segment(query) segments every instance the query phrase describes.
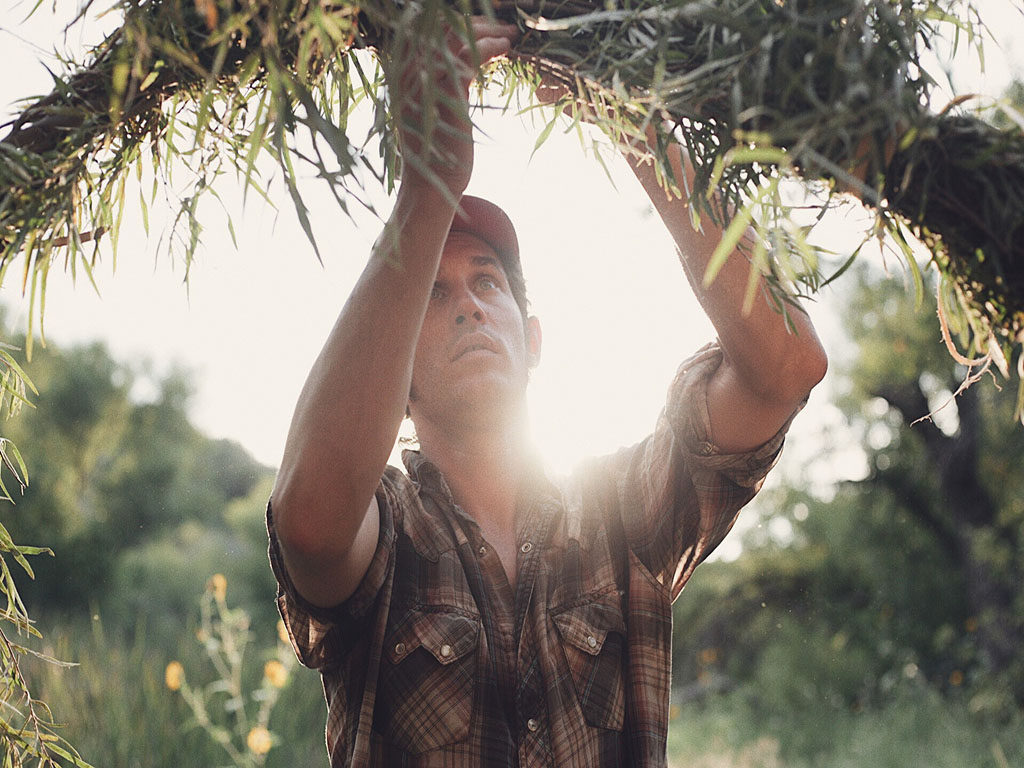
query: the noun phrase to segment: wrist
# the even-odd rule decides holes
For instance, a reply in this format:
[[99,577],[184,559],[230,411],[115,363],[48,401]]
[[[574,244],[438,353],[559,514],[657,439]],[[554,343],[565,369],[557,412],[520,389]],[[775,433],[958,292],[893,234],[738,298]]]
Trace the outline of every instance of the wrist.
[[393,257],[397,254],[405,254],[397,261],[404,261],[411,253],[434,254],[439,257],[459,203],[461,193],[447,187],[441,187],[421,177],[410,175],[403,178],[399,187],[394,206],[385,228],[388,237],[391,241],[389,248],[385,249]]
[[450,208],[453,214],[470,180],[469,174],[460,171],[448,173],[434,168],[414,168],[406,166],[402,171],[398,192],[398,200],[405,199],[415,201],[415,205],[428,210],[443,212]]

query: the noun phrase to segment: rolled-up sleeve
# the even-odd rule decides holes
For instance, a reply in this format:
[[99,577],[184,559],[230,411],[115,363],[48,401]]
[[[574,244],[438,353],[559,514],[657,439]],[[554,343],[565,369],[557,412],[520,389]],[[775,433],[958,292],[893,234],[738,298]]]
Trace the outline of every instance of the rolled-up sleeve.
[[278,584],[277,605],[293,647],[300,662],[305,666],[322,671],[343,661],[354,645],[373,625],[374,608],[380,603],[381,592],[394,559],[396,521],[392,495],[383,481],[376,492],[380,519],[380,531],[376,549],[365,575],[354,593],[344,603],[326,609],[311,604],[299,594],[286,568],[274,522],[272,500],[267,504],[267,519],[270,564]]
[[674,600],[696,567],[719,544],[732,527],[741,508],[758,492],[767,474],[778,459],[792,417],[771,439],[751,451],[724,455],[711,441],[707,399],[707,383],[723,360],[722,350],[717,344],[710,344],[685,361],[679,368],[669,390],[666,406],[660,415],[653,433],[647,439],[608,458],[602,470],[615,484],[614,496],[628,545],[653,576],[668,589]]

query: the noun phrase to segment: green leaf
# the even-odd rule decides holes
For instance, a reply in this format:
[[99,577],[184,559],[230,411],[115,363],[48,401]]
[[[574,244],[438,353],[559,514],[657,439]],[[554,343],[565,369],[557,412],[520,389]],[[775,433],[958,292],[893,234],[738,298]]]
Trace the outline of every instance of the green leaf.
[[784,165],[787,161],[787,153],[783,149],[771,147],[736,147],[727,152],[725,164],[729,165],[753,163],[759,163],[773,165]]
[[0,358],[8,367],[12,369],[19,378],[38,396],[39,391],[26,373],[13,357],[5,350],[0,347]]
[[920,310],[924,300],[925,292],[924,280],[912,249],[902,230],[898,227],[894,227],[890,231],[894,239],[900,248],[910,272],[913,282],[915,290],[915,310]]
[[140,209],[144,231],[147,236],[149,235],[149,215],[148,206],[146,202],[145,195],[140,188],[139,199]]
[[22,456],[20,451],[14,443],[8,440],[0,438],[0,451],[4,451],[4,453],[12,455],[17,463],[20,474],[21,482],[25,485],[29,485],[29,478],[27,466]]
[[767,246],[763,238],[757,238],[751,257],[747,283],[742,310],[743,316],[748,316],[753,308],[757,293],[757,288],[761,284],[763,272],[767,271]]
[[734,215],[729,225],[723,233],[722,237],[709,259],[702,282],[705,288],[709,287],[736,248],[751,222],[753,217],[754,203],[749,203]]
[[557,111],[547,123],[535,142],[532,152],[531,152],[529,160],[532,161],[533,157],[540,148],[549,138],[558,120],[561,113]]

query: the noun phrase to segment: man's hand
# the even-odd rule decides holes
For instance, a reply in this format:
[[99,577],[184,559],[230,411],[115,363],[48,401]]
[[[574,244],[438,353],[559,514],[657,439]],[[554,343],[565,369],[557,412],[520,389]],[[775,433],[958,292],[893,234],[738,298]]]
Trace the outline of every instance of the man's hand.
[[519,33],[517,27],[480,16],[466,18],[471,44],[449,29],[445,36],[445,45],[440,51],[423,45],[422,40],[409,36],[397,40],[387,60],[386,75],[393,94],[404,170],[404,181],[424,181],[430,184],[442,183],[457,199],[471,179],[474,157],[472,127],[468,101],[469,87],[481,66],[507,53]]

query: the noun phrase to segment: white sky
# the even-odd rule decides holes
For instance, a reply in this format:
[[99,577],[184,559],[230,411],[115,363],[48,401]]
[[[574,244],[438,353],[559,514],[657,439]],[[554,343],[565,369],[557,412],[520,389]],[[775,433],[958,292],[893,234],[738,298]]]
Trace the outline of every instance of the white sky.
[[[612,163],[613,188],[598,163],[583,156],[577,137],[554,134],[529,162],[538,130],[513,115],[487,114],[478,120],[488,135],[479,141],[471,193],[490,198],[506,209],[517,226],[533,310],[544,326],[544,357],[530,387],[534,439],[554,468],[564,471],[584,455],[608,451],[641,438],[651,428],[675,368],[682,359],[714,335],[688,289],[671,242],[624,162]],[[129,206],[120,242],[116,275],[106,248],[96,275],[102,299],[83,278],[76,287],[60,272],[51,272],[47,296],[46,337],[60,345],[101,338],[122,361],[149,360],[158,372],[177,362],[195,373],[194,421],[210,435],[238,440],[263,462],[276,466],[299,387],[365,261],[380,224],[363,215],[356,226],[339,212],[322,183],[312,180],[303,187],[325,262],[321,268],[296,220],[288,196],[276,186],[277,212],[253,194],[243,214],[238,192],[225,185],[219,188],[235,221],[239,248],[234,248],[215,203],[208,203],[203,242],[186,291],[180,266],[168,263],[157,243],[163,230],[159,209],[151,213],[151,237],[147,239]],[[0,2],[0,111],[19,99],[49,90],[49,77],[38,60],[55,45],[68,14],[49,15],[45,6],[29,23],[21,23],[27,6]],[[980,0],[986,20],[1005,38],[1010,55],[1021,61],[1024,22],[1009,0]],[[958,69],[957,79],[982,92],[998,93],[1010,79],[995,50],[989,50],[989,76]],[[801,419],[803,432],[835,419],[824,389]],[[0,290],[0,300],[23,316],[25,304],[13,279]],[[834,318],[814,312],[830,351],[839,344]],[[379,194],[375,199],[386,213],[387,201]]]

